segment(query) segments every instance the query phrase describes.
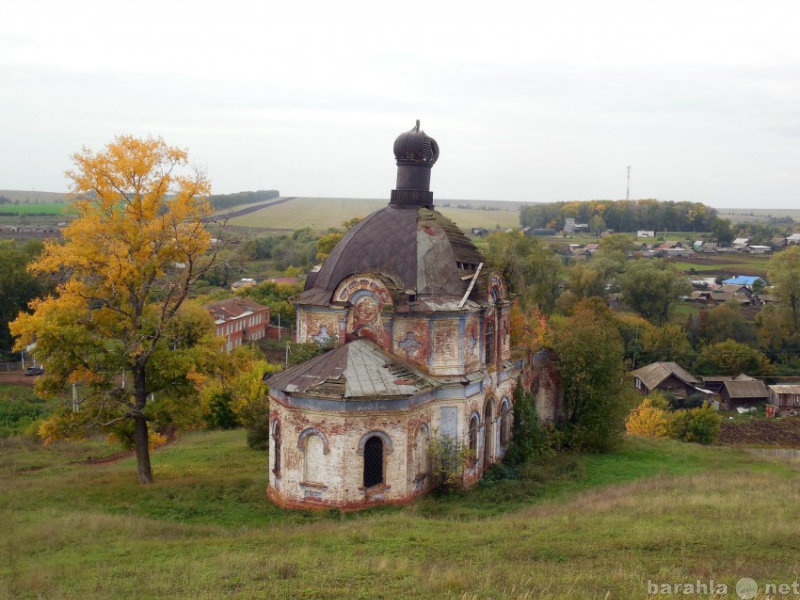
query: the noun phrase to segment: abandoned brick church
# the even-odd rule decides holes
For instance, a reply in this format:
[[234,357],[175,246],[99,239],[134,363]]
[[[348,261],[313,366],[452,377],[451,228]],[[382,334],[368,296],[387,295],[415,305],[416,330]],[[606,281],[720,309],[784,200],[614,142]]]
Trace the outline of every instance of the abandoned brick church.
[[[511,435],[512,390],[524,364],[512,360],[510,341],[510,299],[504,277],[487,269],[480,252],[454,223],[435,210],[430,185],[431,169],[439,157],[438,144],[417,125],[394,141],[398,177],[388,205],[363,219],[343,236],[319,270],[311,273],[297,302],[297,341],[335,341],[335,349],[269,378],[270,400],[269,497],[282,506],[358,508],[381,503],[407,501],[430,488],[428,448],[433,436],[449,436],[471,449],[475,458],[464,474],[466,485],[478,479],[489,465],[503,456]],[[539,406],[546,413],[553,406]]]

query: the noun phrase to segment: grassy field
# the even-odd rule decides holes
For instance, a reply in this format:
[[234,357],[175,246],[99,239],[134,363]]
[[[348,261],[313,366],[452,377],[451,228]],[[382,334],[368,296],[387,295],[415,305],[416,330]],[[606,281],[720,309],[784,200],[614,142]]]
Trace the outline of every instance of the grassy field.
[[[231,226],[267,229],[294,230],[309,227],[315,231],[322,232],[333,227],[340,227],[342,223],[354,217],[364,217],[388,204],[388,199],[300,198],[296,198],[285,203],[267,207],[261,210],[244,216],[234,218],[229,221]],[[510,203],[497,203],[498,210],[481,210],[480,206],[495,207],[493,202],[444,201],[437,205],[437,209],[465,230],[475,227],[493,228],[519,228],[519,205]],[[469,208],[458,208],[456,204],[463,204]]]
[[13,213],[19,215],[62,215],[67,207],[65,203],[41,203],[39,204],[21,204],[17,205],[11,204],[4,204],[0,205],[0,213]]
[[626,599],[647,597],[648,582],[673,583],[716,580],[732,590],[739,577],[751,577],[760,582],[792,582],[800,577],[800,528],[793,500],[800,490],[797,463],[732,450],[630,438],[618,453],[600,456],[564,455],[531,465],[524,480],[484,485],[462,496],[423,499],[407,507],[378,509],[357,514],[288,512],[275,508],[264,498],[266,455],[246,448],[242,431],[189,434],[153,455],[156,485],[137,486],[132,457],[101,465],[85,462],[105,451],[100,443],[60,444],[45,450],[18,437],[0,442],[0,514],[3,524],[0,564],[0,596],[7,598],[571,598]]
[[700,255],[689,260],[684,259],[671,261],[677,268],[687,273],[693,269],[698,275],[709,274],[720,274],[761,276],[766,279],[770,256],[761,255],[731,254],[729,255]]

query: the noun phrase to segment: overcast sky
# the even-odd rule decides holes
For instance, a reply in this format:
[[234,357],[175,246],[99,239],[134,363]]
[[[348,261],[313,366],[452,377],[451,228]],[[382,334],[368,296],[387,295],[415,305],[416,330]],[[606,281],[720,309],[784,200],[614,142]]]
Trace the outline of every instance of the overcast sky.
[[554,1],[500,2],[330,1],[10,0],[0,5],[0,189],[66,191],[70,156],[84,146],[98,151],[116,135],[161,136],[168,144],[187,149],[194,164],[206,170],[216,193],[278,188],[283,195],[387,198],[396,181],[392,142],[419,118],[425,131],[439,142],[441,154],[431,177],[435,197],[532,201],[625,199],[627,166],[631,167],[630,198],[701,201],[716,207],[800,208],[800,1]]

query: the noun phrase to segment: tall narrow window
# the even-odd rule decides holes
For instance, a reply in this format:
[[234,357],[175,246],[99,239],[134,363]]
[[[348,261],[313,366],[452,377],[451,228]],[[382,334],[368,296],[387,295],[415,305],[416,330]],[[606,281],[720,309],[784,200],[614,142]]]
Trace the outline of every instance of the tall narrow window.
[[365,444],[364,449],[363,479],[364,487],[368,488],[381,483],[384,481],[384,447],[382,439],[376,435],[368,439]]
[[471,451],[473,459],[477,459],[478,445],[478,435],[479,419],[477,415],[473,415],[470,421],[469,426],[469,450]]
[[414,452],[415,476],[420,476],[428,473],[429,469],[428,451],[429,443],[429,431],[427,425],[423,424],[418,429],[415,441]]
[[500,445],[504,450],[507,446],[509,441],[511,428],[511,423],[510,406],[507,400],[504,399],[501,407],[499,428],[500,426]]
[[483,458],[484,466],[488,466],[492,460],[494,440],[493,409],[492,400],[491,398],[486,401],[484,416],[484,439]]
[[276,421],[273,427],[273,452],[274,456],[273,461],[273,472],[276,476],[280,476],[281,472],[281,430],[280,423]]
[[485,362],[487,366],[493,365],[495,362],[495,331],[494,324],[491,320],[487,319],[486,323],[485,342]]

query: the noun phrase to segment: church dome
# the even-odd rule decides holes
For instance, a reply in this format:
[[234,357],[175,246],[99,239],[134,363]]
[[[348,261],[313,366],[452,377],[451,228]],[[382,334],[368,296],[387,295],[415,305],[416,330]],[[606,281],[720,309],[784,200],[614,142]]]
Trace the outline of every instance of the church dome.
[[468,278],[484,260],[479,251],[454,223],[436,211],[424,208],[412,209],[390,205],[368,216],[346,233],[330,254],[319,271],[310,275],[306,283],[306,290],[299,299],[300,303],[323,305],[328,303],[340,282],[350,275],[365,273],[381,274],[395,281],[400,290],[421,297],[461,299],[469,283]]
[[403,133],[395,140],[394,151],[398,167],[397,188],[393,190],[389,205],[368,216],[347,232],[332,251],[318,272],[308,275],[305,292],[299,298],[299,304],[327,305],[341,282],[347,277],[357,274],[373,274],[382,276],[392,282],[395,290],[410,296],[438,301],[460,300],[468,289],[471,277],[483,261],[481,253],[454,223],[433,209],[433,194],[428,190],[431,170],[439,155],[438,143],[420,129],[418,120],[414,129]]
[[414,128],[409,131],[400,134],[396,139],[394,143],[394,154],[399,166],[401,163],[412,164],[426,163],[432,166],[438,158],[439,154],[439,147],[435,140],[426,134],[420,127],[420,122],[418,119]]

